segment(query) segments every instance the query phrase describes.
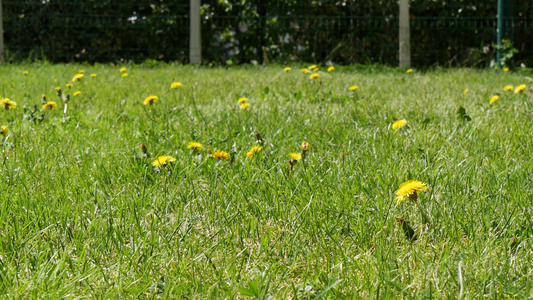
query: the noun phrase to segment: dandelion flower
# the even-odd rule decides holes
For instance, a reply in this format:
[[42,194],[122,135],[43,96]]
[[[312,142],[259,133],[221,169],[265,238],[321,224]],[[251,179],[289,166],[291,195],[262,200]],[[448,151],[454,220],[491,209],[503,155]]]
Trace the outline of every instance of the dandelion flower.
[[152,166],[157,167],[166,165],[176,161],[175,157],[164,155],[163,156],[159,156],[156,160],[152,162]]
[[81,79],[85,76],[82,74],[76,74],[72,79],[73,82],[80,81],[81,81]]
[[11,108],[16,108],[17,105],[16,102],[13,101],[8,98],[3,98],[0,102],[0,106],[6,110],[13,109]]
[[122,76],[123,78],[128,77],[128,73],[123,73]]
[[238,99],[238,103],[244,103],[248,101],[248,98],[244,97],[242,97]]
[[505,92],[509,92],[514,90],[514,86],[510,85],[506,85],[503,89]]
[[158,102],[158,98],[157,96],[149,95],[151,96],[146,97],[143,102],[144,105],[153,105],[157,100]]
[[406,73],[409,74],[413,72],[413,69],[407,69]]
[[309,70],[313,70],[317,68],[317,65],[312,65],[308,67]]
[[92,78],[96,78],[97,76],[97,74],[93,73],[91,75]]
[[291,71],[291,68],[290,67],[286,67],[285,66],[284,71],[287,72]]
[[229,159],[230,156],[229,153],[226,152],[221,150],[217,150],[212,153],[212,157],[216,159]]
[[497,95],[493,95],[490,99],[490,104],[493,104],[494,102],[498,101],[500,97]]
[[426,183],[419,181],[415,180],[411,180],[401,184],[399,188],[396,192],[396,198],[397,204],[401,204],[406,198],[417,201],[417,193],[420,192],[425,191],[429,189],[426,185]]
[[320,78],[320,74],[316,73],[312,73],[314,74],[311,74],[309,78],[312,80],[314,80]]
[[171,88],[173,89],[177,89],[182,87],[182,84],[179,82],[174,82],[171,84]]
[[73,96],[77,96],[81,94],[81,91],[77,91],[73,93]]
[[57,103],[53,101],[47,101],[44,105],[43,103],[42,110],[45,111],[50,111],[56,108],[57,107]]
[[349,89],[350,91],[354,91],[358,89],[360,87],[356,86],[350,86]]
[[27,71],[22,71],[23,76],[24,75],[28,75],[30,73]]
[[304,151],[309,151],[310,145],[308,142],[304,141],[303,140],[301,147],[303,152]]
[[189,142],[187,145],[187,149],[190,149],[196,152],[197,151],[199,151],[203,149],[204,148],[202,144],[197,142]]
[[300,72],[304,74],[308,74],[312,72],[308,69],[306,68],[303,69],[301,69]]
[[299,153],[289,153],[290,158],[294,161],[300,161],[302,159],[302,155]]
[[507,68],[506,66],[503,70],[504,72],[508,72],[509,70],[508,66]]
[[71,88],[73,85],[71,83],[67,83],[66,86],[66,87]]
[[335,71],[335,67],[333,66],[329,66],[331,67],[328,67],[327,71],[330,72],[331,72]]
[[255,145],[247,152],[246,156],[249,158],[253,158],[254,155],[260,152],[260,151],[264,148],[259,145]]
[[469,89],[465,89],[463,92],[463,95],[466,95],[469,91]]
[[127,68],[123,67],[122,68],[121,67],[119,71],[122,73],[125,73],[127,70]]
[[4,125],[0,127],[0,131],[3,136],[7,136],[8,134],[8,127]]
[[242,103],[240,107],[241,110],[243,110],[249,107],[250,105],[249,103],[245,102],[246,103]]
[[518,85],[515,90],[514,93],[517,94],[522,92],[526,89],[526,85],[524,84],[520,84],[522,85]]
[[392,125],[392,129],[397,130],[402,128],[407,125],[408,122],[407,121],[403,119],[398,119],[400,120],[396,120]]

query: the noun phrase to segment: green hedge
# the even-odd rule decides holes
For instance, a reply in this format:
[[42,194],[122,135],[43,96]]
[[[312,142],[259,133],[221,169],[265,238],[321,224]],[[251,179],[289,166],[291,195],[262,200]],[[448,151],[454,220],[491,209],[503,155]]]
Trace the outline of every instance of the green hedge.
[[[319,62],[331,60],[337,63],[378,63],[398,65],[398,2],[386,0],[343,0],[304,1],[300,0],[277,1],[265,0],[203,0],[202,5],[202,41],[204,61],[219,63],[242,63],[270,61],[296,61]],[[189,0],[173,1],[168,0],[146,1],[122,0],[3,0],[5,37],[10,59],[23,59],[31,56],[44,57],[54,62],[73,61],[105,62],[125,60],[142,61],[148,59],[186,62],[188,58],[189,18]],[[496,41],[496,2],[457,0],[445,1],[411,0],[411,39],[413,63],[420,67],[437,65],[485,67],[495,56],[495,49],[490,45]],[[508,0],[509,17],[506,21],[510,30],[507,35],[520,52],[513,63],[532,65],[533,46],[530,41],[533,34],[533,0],[522,1],[516,6],[512,0]]]

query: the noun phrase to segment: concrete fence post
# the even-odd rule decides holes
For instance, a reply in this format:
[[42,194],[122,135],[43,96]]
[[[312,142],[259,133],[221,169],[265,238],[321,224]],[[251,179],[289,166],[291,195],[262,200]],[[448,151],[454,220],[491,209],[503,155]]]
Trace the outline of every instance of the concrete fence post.
[[190,50],[189,56],[191,64],[200,64],[202,59],[201,48],[201,29],[200,8],[201,0],[190,0],[190,29],[189,52]]
[[411,65],[410,35],[409,6],[409,0],[400,0],[399,11],[399,67],[410,67]]

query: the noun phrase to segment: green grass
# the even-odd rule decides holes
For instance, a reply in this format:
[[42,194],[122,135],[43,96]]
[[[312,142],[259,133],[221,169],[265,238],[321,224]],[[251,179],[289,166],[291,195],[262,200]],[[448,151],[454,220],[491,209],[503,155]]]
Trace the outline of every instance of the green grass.
[[[23,298],[234,298],[243,296],[304,299],[324,296],[330,298],[523,298],[533,297],[533,183],[532,84],[528,74],[469,70],[446,70],[408,74],[398,69],[337,67],[334,73],[321,72],[321,85],[300,73],[300,65],[285,73],[282,66],[212,69],[178,65],[149,68],[128,65],[128,77],[122,79],[119,67],[35,64],[23,66],[0,66],[0,95],[18,103],[15,109],[1,111],[1,123],[9,127],[9,136],[3,140],[1,157],[0,246],[0,289],[2,297]],[[407,201],[397,206],[394,193],[402,182],[412,179],[424,181],[431,189],[419,195],[419,203],[430,216],[433,225],[424,222],[414,203]],[[310,142],[309,156],[290,170],[288,153],[299,152],[302,141]],[[407,219],[418,234],[416,242],[407,240],[396,217]],[[264,149],[251,160],[245,154],[256,141],[255,130],[265,139]],[[40,119],[41,95],[58,102],[58,107]],[[161,169],[150,165],[159,155],[173,155],[177,162]],[[208,156],[207,149],[229,151],[232,159],[217,162]],[[71,96],[66,115],[53,87],[60,87]],[[516,95],[501,90],[506,85],[528,84],[525,93]],[[202,143],[205,148],[198,157],[185,147],[190,140]],[[397,131],[390,128],[396,118],[406,118],[409,126]],[[65,86],[81,68],[86,76],[69,89]],[[148,95],[157,95],[160,99],[150,108],[141,104]],[[251,106],[245,110],[238,109],[237,99],[247,97]],[[472,121],[459,120],[456,113],[462,105]],[[149,159],[142,156],[141,143],[153,154]],[[169,89],[174,80],[184,84],[181,89]],[[489,98],[500,93],[501,99],[490,106]],[[347,90],[352,84],[360,87],[355,93]],[[35,104],[38,110],[30,121],[30,112]]]

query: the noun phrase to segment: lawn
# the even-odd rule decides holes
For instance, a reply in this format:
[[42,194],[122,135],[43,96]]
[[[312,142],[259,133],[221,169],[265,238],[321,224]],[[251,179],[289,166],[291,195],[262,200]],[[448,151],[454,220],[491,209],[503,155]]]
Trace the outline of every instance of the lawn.
[[[0,290],[2,297],[23,298],[242,298],[282,299],[291,298],[524,298],[533,297],[533,75],[524,71],[509,71],[458,69],[423,71],[374,67],[338,67],[331,73],[322,65],[315,80],[300,71],[309,65],[293,65],[289,72],[283,66],[215,68],[169,65],[154,67],[33,63],[0,66],[0,96],[15,102],[17,106],[0,111],[2,128],[0,226]],[[396,192],[407,180],[418,180],[422,186],[398,204]],[[401,128],[392,125],[399,119],[408,122]],[[83,71],[81,81],[72,80]],[[516,90],[521,83],[526,85],[523,91]]]

